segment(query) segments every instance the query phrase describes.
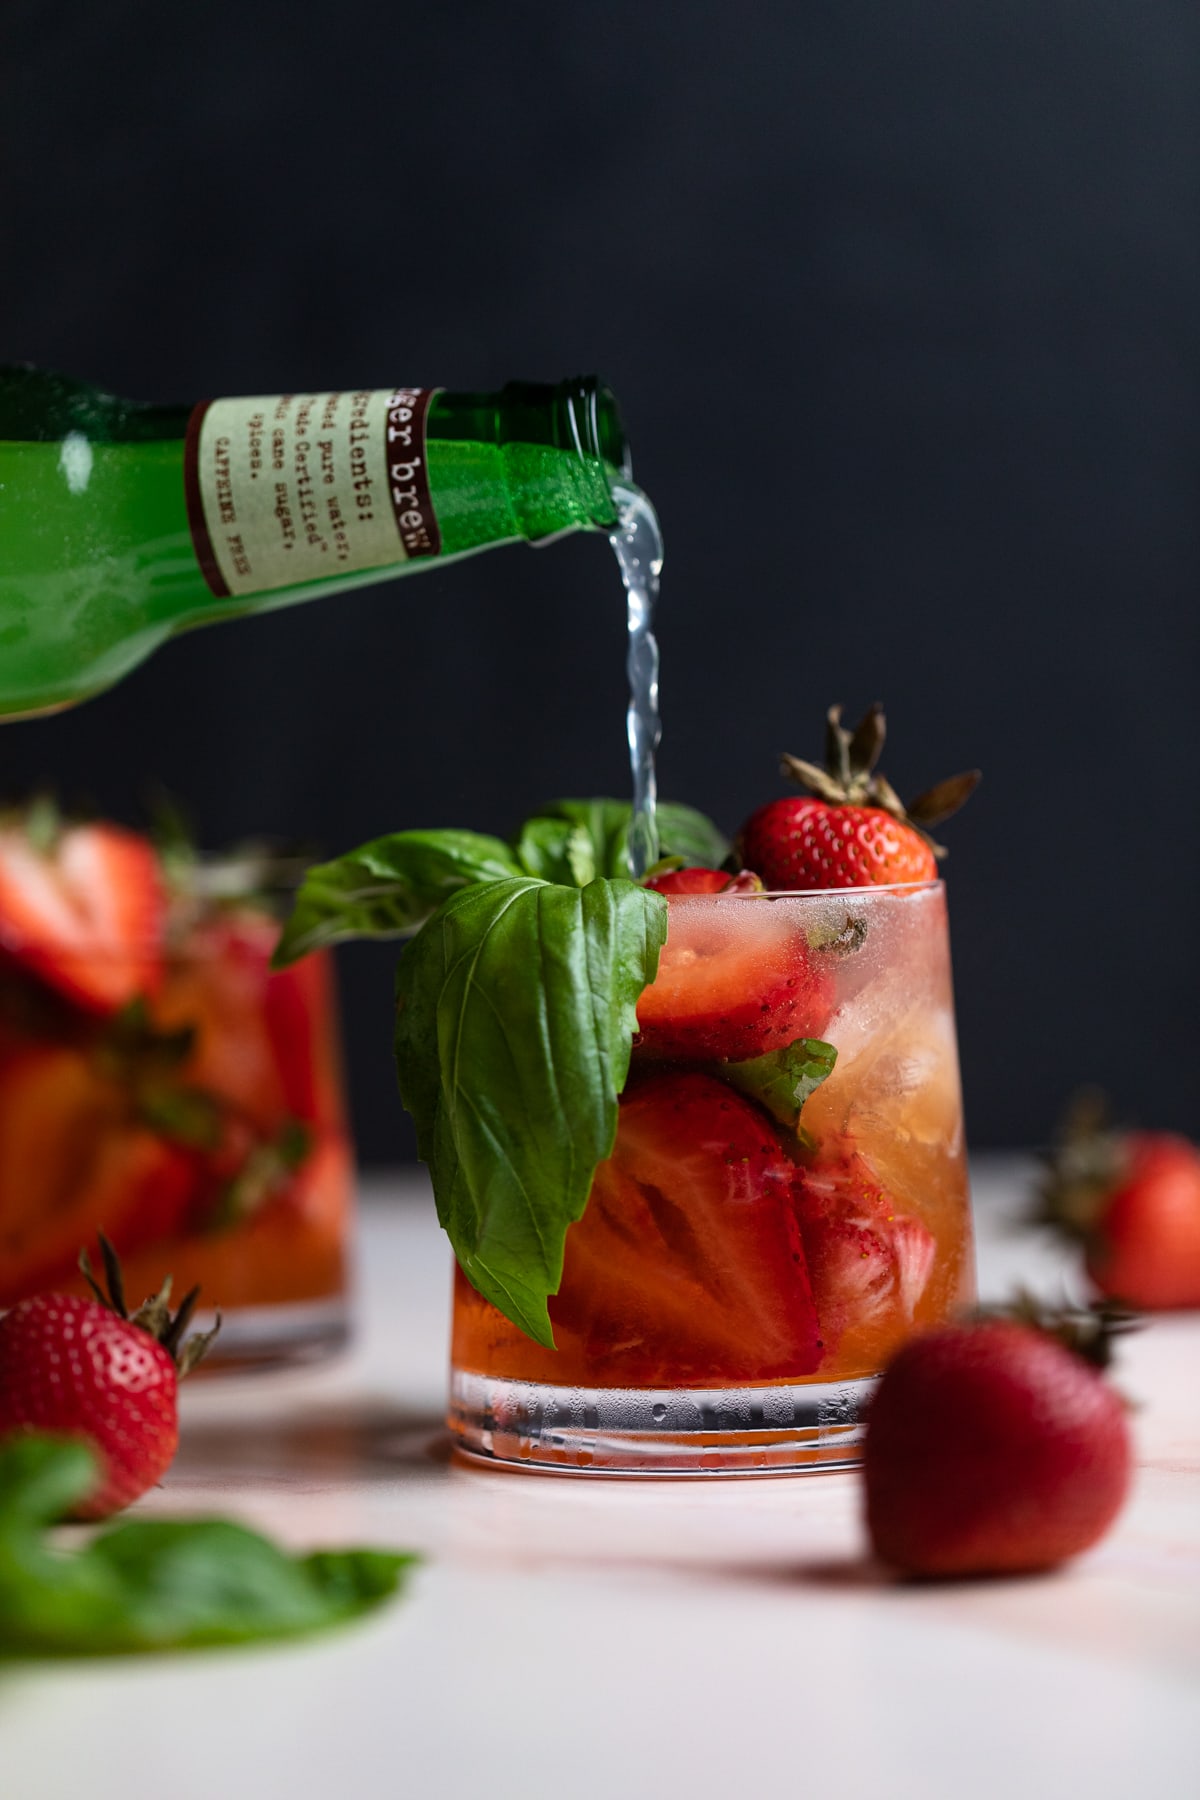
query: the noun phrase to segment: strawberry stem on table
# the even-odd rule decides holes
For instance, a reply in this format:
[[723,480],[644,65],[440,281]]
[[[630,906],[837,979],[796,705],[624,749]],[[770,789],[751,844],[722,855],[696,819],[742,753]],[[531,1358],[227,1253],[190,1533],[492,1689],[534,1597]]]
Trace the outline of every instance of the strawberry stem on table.
[[1060,1125],[1053,1148],[1044,1158],[1043,1174],[1038,1187],[1038,1206],[1031,1223],[1052,1226],[1086,1244],[1092,1240],[1100,1217],[1111,1194],[1126,1172],[1128,1157],[1122,1133],[1113,1127],[1107,1097],[1097,1088],[1086,1088],[1075,1094]]
[[1052,1307],[1025,1289],[1019,1289],[1010,1303],[978,1307],[971,1316],[975,1321],[1008,1320],[1028,1326],[1052,1338],[1100,1371],[1112,1366],[1115,1339],[1143,1327],[1138,1314],[1109,1299],[1084,1307],[1068,1306]]
[[207,1353],[221,1329],[222,1317],[218,1308],[213,1327],[207,1332],[184,1337],[195,1311],[200,1291],[199,1286],[191,1287],[173,1314],[170,1307],[172,1276],[166,1277],[157,1293],[149,1297],[131,1314],[128,1308],[119,1258],[112,1244],[101,1231],[97,1235],[104,1267],[104,1286],[97,1279],[86,1246],[80,1250],[78,1265],[96,1300],[119,1317],[147,1332],[170,1356],[181,1379],[193,1370]]

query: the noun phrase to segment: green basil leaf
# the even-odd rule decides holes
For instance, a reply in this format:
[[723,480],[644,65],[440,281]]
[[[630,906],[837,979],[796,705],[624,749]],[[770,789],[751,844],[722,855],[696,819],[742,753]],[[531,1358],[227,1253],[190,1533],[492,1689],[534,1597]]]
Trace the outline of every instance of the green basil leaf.
[[610,1154],[616,1131],[617,1101],[627,1076],[638,998],[655,973],[668,922],[665,899],[628,881],[596,879],[582,889],[523,877],[468,890],[451,898],[402,952],[397,975],[396,1059],[401,1095],[416,1123],[419,1153],[430,1168],[438,1212],[466,1276],[481,1293],[538,1343],[554,1344],[546,1302],[560,1284],[566,1231],[584,1210],[596,1165]]
[[158,1135],[189,1148],[215,1150],[220,1144],[228,1108],[222,1099],[207,1090],[192,1086],[173,1087],[159,1084],[144,1087],[136,1097],[136,1112],[138,1119]]
[[590,835],[583,825],[563,818],[532,818],[523,826],[516,847],[517,858],[525,872],[546,881],[568,885],[585,886],[597,875],[595,851]]
[[[548,804],[524,829],[550,821],[567,824],[585,835],[591,847],[594,873],[616,878],[628,877],[627,853],[632,811],[630,802],[602,798],[585,800],[567,799]],[[679,803],[661,802],[656,810],[661,852],[664,856],[679,855],[688,866],[719,867],[729,853],[729,844],[710,819],[695,809]],[[560,866],[553,878],[560,880],[581,880],[577,873],[566,874]]]
[[311,951],[353,938],[402,936],[416,931],[451,893],[473,884],[509,878],[522,872],[507,845],[496,838],[463,830],[408,830],[381,837],[337,859],[311,868],[305,877],[275,953],[274,966],[283,967]]
[[94,1476],[94,1457],[82,1445],[28,1435],[0,1449],[0,1656],[105,1654],[238,1643],[293,1636],[333,1626],[365,1612],[396,1591],[412,1556],[381,1550],[320,1551],[295,1558],[264,1537],[229,1520],[128,1520],[64,1551],[55,1547],[46,1528],[86,1491]]
[[15,1436],[0,1447],[0,1558],[13,1538],[20,1538],[39,1525],[65,1516],[93,1482],[95,1467],[93,1454],[83,1443],[31,1433]]
[[798,1129],[802,1107],[807,1099],[832,1071],[838,1057],[833,1044],[818,1039],[799,1039],[782,1049],[747,1061],[722,1063],[718,1072],[728,1083],[758,1102],[780,1123],[790,1130]]
[[696,809],[680,803],[662,802],[657,807],[657,816],[661,855],[683,857],[684,866],[714,868],[720,867],[728,856],[731,848],[729,842],[710,819]]
[[632,808],[629,802],[597,798],[581,800],[562,800],[545,807],[540,816],[567,821],[589,843],[595,873],[602,876],[629,879],[627,850]]

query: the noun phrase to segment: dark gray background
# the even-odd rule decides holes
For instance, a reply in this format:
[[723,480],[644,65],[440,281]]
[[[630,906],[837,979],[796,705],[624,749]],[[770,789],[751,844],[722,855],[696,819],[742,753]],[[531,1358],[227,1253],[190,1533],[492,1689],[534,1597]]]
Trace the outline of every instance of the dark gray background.
[[[947,834],[968,1123],[977,1146],[1041,1141],[1074,1082],[1104,1080],[1142,1122],[1196,1129],[1199,1093],[1197,676],[1200,16],[1191,0],[976,0],[976,4],[516,5],[361,6],[7,0],[2,19],[1,354],[76,373],[130,396],[159,399],[399,381],[473,388],[599,369],[622,397],[640,476],[666,528],[662,791],[705,807],[728,828],[778,790],[777,751],[818,752],[825,704],[887,701],[893,736],[885,767],[903,793],[977,762],[986,784]],[[536,553],[517,550],[179,641],[112,693],[69,716],[0,734],[0,785],[12,792],[41,777],[132,820],[151,775],[185,800],[210,846],[251,831],[310,836],[328,853],[403,824],[461,824],[501,832],[551,794],[624,791],[622,604],[606,546],[589,537]],[[389,1068],[391,950],[355,946],[341,957],[355,1116],[368,1160],[412,1153]]]

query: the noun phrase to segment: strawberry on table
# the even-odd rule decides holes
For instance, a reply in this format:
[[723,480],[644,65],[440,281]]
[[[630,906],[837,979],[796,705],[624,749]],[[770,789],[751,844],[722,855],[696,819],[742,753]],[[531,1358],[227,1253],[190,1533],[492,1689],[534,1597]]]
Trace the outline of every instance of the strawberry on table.
[[682,1071],[640,1079],[623,1099],[613,1155],[597,1169],[586,1213],[568,1232],[563,1282],[549,1309],[564,1357],[570,1340],[581,1346],[594,1372],[611,1359],[611,1379],[636,1385],[711,1384],[799,1377],[813,1373],[822,1358],[820,1335],[793,1203],[795,1169],[761,1110],[706,1073]]
[[784,772],[811,792],[804,796],[784,797],[761,806],[742,826],[737,845],[745,865],[755,870],[770,891],[796,891],[918,882],[934,879],[941,850],[924,830],[958,811],[980,778],[977,771],[964,772],[936,785],[905,807],[885,777],[874,769],[886,736],[883,709],[877,703],[851,733],[842,726],[840,706],[828,710],[825,768],[786,754],[782,760]]
[[900,1571],[921,1576],[997,1575],[1045,1570],[1089,1548],[1106,1532],[1125,1500],[1132,1466],[1124,1403],[1103,1377],[1116,1320],[1103,1314],[1050,1316],[1026,1300],[1009,1317],[993,1316],[928,1332],[905,1345],[886,1369],[869,1409],[864,1463],[867,1526],[879,1557]]
[[80,1005],[107,1013],[156,988],[161,972],[161,938],[166,899],[158,858],[148,841],[111,823],[64,824],[47,803],[0,823],[0,949]]
[[1083,1095],[1071,1111],[1042,1186],[1039,1222],[1052,1224],[1083,1244],[1087,1274],[1099,1292],[1148,1311],[1200,1307],[1200,1149],[1183,1137],[1165,1132],[1115,1130],[1105,1125],[1105,1105],[1097,1095]]
[[95,1298],[45,1293],[21,1302],[0,1319],[0,1441],[29,1431],[80,1439],[93,1449],[101,1466],[97,1482],[71,1516],[96,1520],[122,1508],[160,1481],[175,1456],[178,1440],[177,1381],[198,1363],[219,1329],[183,1340],[198,1297],[194,1288],[173,1315],[169,1307],[170,1279],[130,1317],[126,1306],[119,1267],[110,1244],[101,1239],[109,1287],[106,1294],[92,1278],[86,1255],[80,1259]]

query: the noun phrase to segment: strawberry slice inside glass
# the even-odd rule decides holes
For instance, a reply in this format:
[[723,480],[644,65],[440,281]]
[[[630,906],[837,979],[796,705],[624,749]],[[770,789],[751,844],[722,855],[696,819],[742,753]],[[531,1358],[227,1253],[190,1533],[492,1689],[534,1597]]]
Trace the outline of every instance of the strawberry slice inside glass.
[[641,1046],[646,1053],[691,1061],[742,1060],[782,1048],[799,1038],[820,1036],[832,1010],[834,989],[830,971],[791,917],[777,909],[751,914],[732,894],[724,905],[694,894],[671,899],[671,926],[654,983],[644,991],[637,1011]]
[[[598,1169],[585,1215],[571,1231],[564,1280],[550,1307],[557,1349],[551,1352],[523,1338],[511,1371],[532,1380],[548,1374],[646,1386],[681,1384],[719,1374],[726,1382],[769,1380],[818,1367],[822,1350],[794,1201],[796,1168],[755,1107],[705,1072],[651,1073],[626,1092],[612,1156]],[[460,1324],[485,1305],[460,1276]]]

